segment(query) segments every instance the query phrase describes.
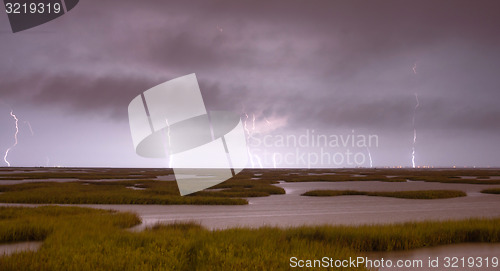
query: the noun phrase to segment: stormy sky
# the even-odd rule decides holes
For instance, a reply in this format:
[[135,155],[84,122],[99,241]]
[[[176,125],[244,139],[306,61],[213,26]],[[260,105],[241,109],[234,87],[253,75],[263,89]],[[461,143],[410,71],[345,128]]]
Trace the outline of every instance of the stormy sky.
[[[411,156],[415,126],[417,133],[415,160],[417,165],[442,167],[459,166],[500,167],[500,106],[500,21],[498,1],[401,1],[325,1],[298,1],[292,0],[266,1],[203,0],[195,1],[109,1],[83,0],[66,15],[38,27],[13,34],[5,11],[0,13],[0,149],[2,153],[14,143],[15,125],[10,110],[19,118],[18,145],[9,151],[8,160],[12,166],[166,167],[165,159],[148,159],[137,156],[133,147],[128,123],[127,106],[134,97],[157,84],[191,73],[196,73],[207,109],[239,112],[252,134],[250,146],[266,168],[277,163],[265,158],[267,154],[283,158],[284,154],[363,153],[363,163],[305,163],[300,158],[292,163],[278,160],[277,167],[313,166],[328,167],[369,166],[368,152],[374,166],[412,166]],[[320,147],[310,144],[306,146],[280,145],[278,141],[284,137],[299,137],[305,134],[325,135],[329,138],[368,135],[378,136],[378,145]],[[267,135],[269,145],[258,144]]]

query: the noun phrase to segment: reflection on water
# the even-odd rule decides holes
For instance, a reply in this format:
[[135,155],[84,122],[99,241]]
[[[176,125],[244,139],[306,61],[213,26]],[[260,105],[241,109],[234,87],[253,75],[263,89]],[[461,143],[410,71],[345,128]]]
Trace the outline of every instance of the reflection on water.
[[[167,223],[195,221],[210,229],[220,229],[236,227],[250,227],[273,226],[283,227],[309,225],[349,225],[394,223],[412,221],[462,219],[474,217],[500,217],[500,196],[480,193],[479,191],[491,186],[487,185],[431,183],[423,182],[394,183],[369,181],[357,182],[319,182],[291,183],[281,182],[275,185],[285,188],[287,195],[273,195],[268,197],[248,198],[249,205],[225,206],[208,205],[203,206],[183,205],[83,205],[81,206],[135,212],[140,216],[143,222],[136,230],[159,223]],[[437,189],[453,189],[465,191],[471,196],[447,199],[419,200],[362,196],[316,197],[310,197],[300,196],[304,192],[316,189],[328,189],[372,191],[432,190]]]
[[[386,261],[391,261],[393,265],[397,265],[397,261],[401,260],[414,266],[421,263],[421,267],[409,267],[393,268],[384,267],[377,269],[381,271],[388,270],[416,270],[420,271],[439,270],[467,271],[478,270],[500,270],[499,260],[500,258],[500,243],[495,243],[491,244],[487,243],[469,243],[462,244],[442,246],[405,251],[389,252],[379,252],[367,253],[365,256],[372,260],[381,260],[382,258]],[[428,261],[431,260],[433,267]],[[376,268],[371,270],[377,270]]]
[[146,190],[146,188],[142,187],[134,186],[125,187],[128,189],[135,190]]
[[[316,182],[294,183],[281,182],[275,185],[284,188],[287,194],[283,195],[273,195],[268,197],[248,198],[249,205],[226,206],[221,205],[79,205],[87,207],[135,212],[141,217],[143,224],[138,229],[153,225],[158,222],[165,223],[195,221],[210,229],[219,229],[235,227],[250,227],[273,226],[283,227],[309,225],[350,225],[395,223],[411,221],[460,219],[475,217],[500,217],[500,195],[479,193],[483,189],[499,186],[486,185],[419,182],[409,182],[399,183],[371,181],[353,181],[349,182]],[[449,199],[421,200],[363,196],[313,197],[300,196],[304,192],[316,189],[325,189],[375,191],[434,190],[445,189],[460,190],[466,192],[469,196]],[[18,204],[0,204],[0,206],[22,206]],[[28,204],[23,206],[37,206]]]
[[35,251],[39,249],[43,242],[19,242],[21,243],[1,244],[0,247],[0,255],[10,255],[17,252],[26,251]]

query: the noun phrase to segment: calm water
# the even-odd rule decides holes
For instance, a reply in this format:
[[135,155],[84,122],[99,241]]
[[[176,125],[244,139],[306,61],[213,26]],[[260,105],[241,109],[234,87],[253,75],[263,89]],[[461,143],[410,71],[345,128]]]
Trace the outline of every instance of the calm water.
[[[372,260],[379,259],[389,260],[396,264],[397,260],[410,261],[414,267],[408,267],[396,268],[398,270],[411,270],[426,271],[445,270],[464,271],[487,270],[500,270],[500,244],[471,243],[467,244],[450,245],[428,248],[418,249],[407,251],[376,253],[369,253],[365,255]],[[421,260],[422,266],[417,268],[413,263]],[[379,268],[380,271],[391,270],[396,270],[393,268],[384,267],[386,268]],[[429,263],[429,259],[433,260],[433,264],[437,264],[438,267],[432,267]],[[454,264],[455,267],[446,267]]]
[[0,255],[9,255],[17,252],[26,251],[36,251],[42,244],[42,242],[18,242],[20,243],[2,244],[0,246]]
[[[460,219],[474,217],[500,217],[500,195],[483,194],[478,191],[486,188],[496,186],[466,184],[451,184],[420,182],[395,183],[363,181],[359,182],[335,182],[282,183],[277,185],[286,189],[286,195],[276,195],[259,198],[249,198],[249,205],[237,206],[155,205],[82,205],[80,206],[136,212],[142,219],[144,223],[137,228],[141,229],[159,222],[166,223],[177,221],[195,221],[210,229],[220,229],[240,226],[251,227],[257,227],[266,225],[283,227],[304,225],[339,224],[357,225],[362,224],[385,223],[428,220]],[[316,197],[304,197],[299,194],[314,189],[348,189],[368,191],[391,191],[437,189],[455,189],[467,192],[467,197],[448,199],[426,200],[418,200],[362,196]]]
[[[249,205],[235,206],[163,205],[80,205],[87,207],[136,212],[142,219],[144,223],[138,229],[158,223],[167,223],[177,221],[195,221],[210,229],[219,229],[242,226],[249,227],[257,227],[266,225],[284,227],[293,226],[330,224],[334,225],[343,224],[351,225],[431,220],[463,219],[473,217],[500,217],[500,195],[482,194],[480,190],[491,187],[500,187],[499,185],[451,184],[423,182],[411,182],[399,183],[359,181],[361,182],[321,182],[281,183],[277,185],[285,189],[287,195],[276,195],[258,198],[249,198]],[[299,195],[313,189],[328,189],[374,191],[390,191],[438,189],[455,189],[467,192],[467,197],[448,199],[420,200],[362,196],[316,197],[305,197]],[[18,205],[16,204],[0,204],[4,205]]]

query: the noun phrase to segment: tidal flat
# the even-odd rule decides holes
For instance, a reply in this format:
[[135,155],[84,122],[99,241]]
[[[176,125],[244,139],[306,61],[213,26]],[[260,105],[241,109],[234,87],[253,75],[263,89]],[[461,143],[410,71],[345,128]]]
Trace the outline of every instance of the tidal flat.
[[[290,256],[297,255],[303,258],[316,258],[324,255],[341,258],[361,255],[366,252],[411,251],[418,248],[475,242],[499,244],[500,195],[495,193],[500,187],[500,171],[495,169],[419,169],[247,169],[232,179],[214,187],[187,197],[179,197],[172,171],[165,169],[11,169],[1,168],[0,175],[0,229],[1,245],[21,243],[35,245],[26,251],[16,250],[0,258],[0,270],[34,269],[41,270],[85,270],[92,268],[99,270],[135,270],[139,269],[186,270],[229,270],[233,269],[252,270],[261,269],[288,270]],[[361,191],[367,193],[406,193],[410,191],[455,191],[459,197],[422,199],[348,195],[329,197],[309,197],[300,195],[312,190],[345,191]],[[493,253],[500,253],[500,246],[492,246]],[[454,252],[454,247],[444,248],[448,252]]]

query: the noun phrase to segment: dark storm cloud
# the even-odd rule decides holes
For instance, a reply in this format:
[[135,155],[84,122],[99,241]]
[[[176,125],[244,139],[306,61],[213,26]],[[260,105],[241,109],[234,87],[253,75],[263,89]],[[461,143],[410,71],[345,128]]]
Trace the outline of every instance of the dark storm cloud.
[[31,97],[32,101],[40,105],[44,105],[51,106],[55,104],[73,113],[81,114],[84,113],[100,113],[104,109],[113,116],[123,118],[127,113],[127,107],[129,102],[138,95],[137,90],[145,89],[152,87],[150,81],[143,78],[103,76],[104,77],[92,78],[81,77],[77,74],[66,74],[62,76],[53,76],[45,80],[41,80],[39,84],[38,93]]
[[[413,113],[414,101],[413,93],[418,92],[422,99],[422,119],[429,119],[427,127],[475,129],[496,129],[497,106],[491,100],[498,100],[500,49],[498,1],[199,1],[186,3],[181,1],[153,1],[149,2],[123,1],[119,3],[85,1],[64,18],[64,24],[51,23],[51,29],[62,35],[37,35],[37,45],[7,41],[1,59],[12,59],[12,52],[17,61],[1,70],[10,75],[0,79],[3,98],[40,106],[58,106],[74,113],[104,112],[125,121],[127,103],[141,92],[161,82],[196,71],[208,108],[253,111],[261,111],[270,116],[287,116],[291,125],[337,125],[345,127],[399,127],[407,125]],[[419,75],[413,75],[411,68],[416,61]]]

